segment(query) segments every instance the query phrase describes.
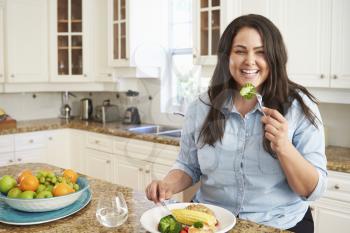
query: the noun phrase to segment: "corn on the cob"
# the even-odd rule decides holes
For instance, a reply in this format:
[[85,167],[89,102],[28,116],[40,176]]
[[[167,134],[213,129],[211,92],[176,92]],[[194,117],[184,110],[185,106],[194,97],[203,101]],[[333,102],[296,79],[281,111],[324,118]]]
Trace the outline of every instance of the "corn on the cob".
[[183,224],[189,225],[193,225],[196,222],[201,222],[206,224],[210,226],[214,226],[216,223],[216,218],[213,216],[206,213],[201,212],[187,209],[173,209],[171,212],[177,221]]

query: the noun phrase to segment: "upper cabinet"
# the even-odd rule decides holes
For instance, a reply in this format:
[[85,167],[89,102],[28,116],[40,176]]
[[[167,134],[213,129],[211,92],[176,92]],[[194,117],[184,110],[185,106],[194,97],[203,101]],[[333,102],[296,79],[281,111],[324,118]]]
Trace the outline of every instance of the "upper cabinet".
[[71,81],[91,81],[92,77],[91,72],[89,69],[89,42],[88,38],[89,30],[88,24],[89,6],[90,1],[76,0],[55,0],[50,2],[50,15],[51,21],[50,28],[51,28],[50,32],[51,66],[51,80],[56,81],[68,82]]
[[168,19],[166,12],[168,12],[168,1],[156,0],[108,0],[108,62],[110,66],[117,67],[116,72],[118,77],[159,77],[160,73],[160,68],[164,63],[166,59],[166,52],[165,48],[167,43],[167,27],[166,23]]
[[350,44],[346,42],[350,40],[350,16],[348,13],[350,10],[350,2],[346,0],[311,0],[305,1],[299,0],[295,1],[281,0],[283,1],[267,0],[236,0],[230,2],[230,6],[226,8],[230,13],[230,18],[233,19],[237,16],[252,13],[261,14],[273,21],[280,30],[283,36],[288,52],[288,61],[287,68],[289,76],[293,81],[308,87],[317,87],[350,88],[350,66],[348,65],[350,58]]
[[36,82],[48,82],[48,16],[47,5],[48,1],[44,0],[11,0],[6,2],[5,7],[6,11],[6,28],[5,32],[6,48],[7,48],[5,58],[6,58],[7,78],[7,82],[25,82],[29,83]]
[[4,32],[4,19],[3,21],[4,13],[3,9],[4,5],[3,0],[0,0],[0,83],[3,82],[4,82],[4,46],[4,36],[3,38]]
[[225,28],[226,24],[226,20],[224,19],[226,7],[226,0],[200,0],[198,1],[193,1],[193,40],[194,38],[193,47],[193,53],[194,63],[200,65],[215,65],[217,60],[217,51],[220,37]]

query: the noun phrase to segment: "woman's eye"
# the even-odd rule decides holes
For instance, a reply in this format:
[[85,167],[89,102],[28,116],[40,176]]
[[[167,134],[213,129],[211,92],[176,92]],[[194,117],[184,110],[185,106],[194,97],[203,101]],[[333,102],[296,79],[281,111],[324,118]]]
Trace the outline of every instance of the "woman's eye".
[[264,55],[266,53],[263,51],[257,51],[257,54]]
[[240,54],[244,54],[245,52],[240,50],[236,50],[238,51],[235,51],[235,53]]

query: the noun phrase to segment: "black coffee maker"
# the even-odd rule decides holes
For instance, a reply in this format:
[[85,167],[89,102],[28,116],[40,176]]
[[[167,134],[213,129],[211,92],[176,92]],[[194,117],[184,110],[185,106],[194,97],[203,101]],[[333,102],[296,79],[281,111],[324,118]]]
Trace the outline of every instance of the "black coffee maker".
[[137,108],[138,107],[135,107],[139,93],[139,92],[128,90],[126,93],[127,100],[130,107],[127,108],[124,114],[124,118],[123,123],[126,124],[141,124],[139,112]]

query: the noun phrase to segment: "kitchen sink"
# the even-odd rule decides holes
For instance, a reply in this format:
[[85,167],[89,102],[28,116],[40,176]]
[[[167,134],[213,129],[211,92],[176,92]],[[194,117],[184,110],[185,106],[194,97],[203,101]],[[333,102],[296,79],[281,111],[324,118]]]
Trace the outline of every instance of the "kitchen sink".
[[144,125],[146,126],[141,126],[129,128],[127,130],[132,132],[144,134],[152,134],[165,136],[174,137],[181,137],[181,129],[174,127],[170,126],[152,125]]

